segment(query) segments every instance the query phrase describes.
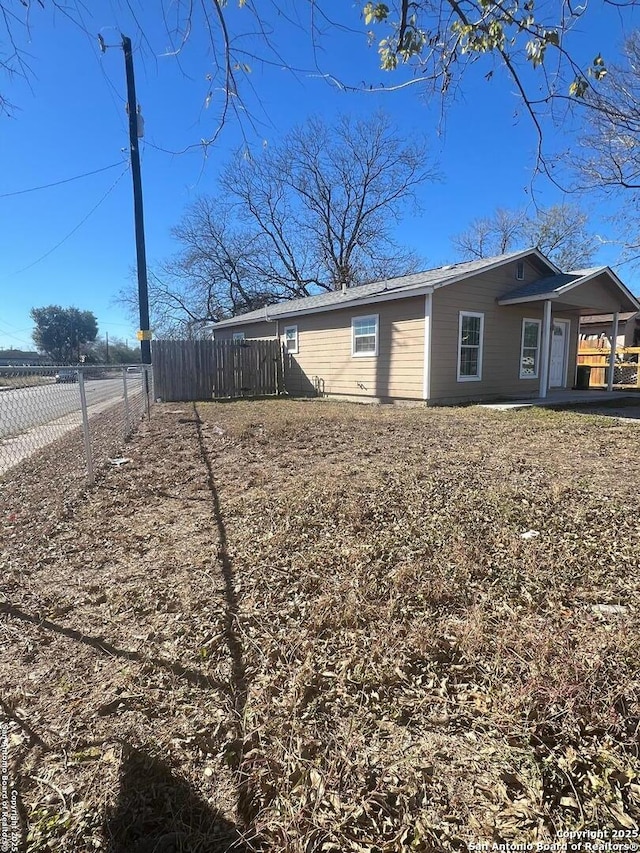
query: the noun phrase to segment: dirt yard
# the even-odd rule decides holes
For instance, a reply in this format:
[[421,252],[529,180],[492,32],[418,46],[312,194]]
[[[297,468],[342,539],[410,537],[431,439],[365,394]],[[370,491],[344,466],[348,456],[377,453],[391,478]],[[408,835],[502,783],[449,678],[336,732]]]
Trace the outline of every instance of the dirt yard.
[[143,853],[249,851],[386,853],[467,849],[478,842],[550,840],[570,830],[602,830],[611,841],[635,835],[640,824],[640,623],[638,606],[640,587],[640,421],[534,409],[506,414],[479,409],[396,409],[321,402],[269,401],[159,406],[122,453],[132,461],[102,470],[96,489],[84,492],[65,480],[65,498],[52,498],[58,486],[50,458],[46,476],[34,464],[1,481],[0,692],[9,778],[28,851]]

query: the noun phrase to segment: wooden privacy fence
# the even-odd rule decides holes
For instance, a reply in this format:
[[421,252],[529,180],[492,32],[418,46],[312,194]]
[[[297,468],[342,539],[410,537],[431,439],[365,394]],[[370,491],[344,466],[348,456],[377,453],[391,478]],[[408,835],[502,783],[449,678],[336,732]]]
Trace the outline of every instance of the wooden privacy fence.
[[152,343],[152,356],[156,397],[164,401],[186,401],[272,395],[281,393],[283,384],[283,362],[281,345],[278,340],[268,340],[245,342],[202,340],[159,340]]
[[[614,387],[623,388],[640,388],[640,347],[616,347],[616,361],[614,371]],[[590,387],[602,387],[608,385],[608,379],[610,352],[609,348],[600,347],[595,348],[592,343],[588,346],[581,342],[578,351],[577,364],[591,365],[590,382]]]

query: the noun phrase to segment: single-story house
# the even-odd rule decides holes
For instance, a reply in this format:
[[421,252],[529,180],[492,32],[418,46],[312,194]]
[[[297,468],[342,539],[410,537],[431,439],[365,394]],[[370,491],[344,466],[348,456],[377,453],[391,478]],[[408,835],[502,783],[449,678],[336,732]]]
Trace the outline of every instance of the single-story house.
[[[610,338],[613,318],[611,314],[598,314],[594,315],[585,315],[580,318],[580,341],[583,346],[606,349],[610,348]],[[616,343],[616,347],[640,347],[640,314],[636,312],[624,312],[619,314],[618,323],[618,331]]]
[[490,258],[454,264],[410,275],[278,303],[215,323],[213,330],[215,340],[280,339],[286,352],[285,385],[290,395],[320,394],[341,398],[377,401],[421,401],[436,405],[488,399],[546,397],[550,389],[572,388],[575,381],[580,317],[586,314],[611,313],[615,328],[620,313],[640,310],[640,302],[608,266],[564,273],[535,248]]

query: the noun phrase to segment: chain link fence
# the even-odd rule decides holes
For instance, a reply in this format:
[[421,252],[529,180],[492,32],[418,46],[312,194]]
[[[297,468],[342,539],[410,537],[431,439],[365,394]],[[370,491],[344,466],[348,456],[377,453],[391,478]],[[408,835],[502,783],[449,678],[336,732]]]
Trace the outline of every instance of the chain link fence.
[[97,468],[121,453],[123,445],[141,419],[150,417],[150,405],[153,398],[153,373],[150,366],[83,365],[76,367],[0,367],[0,479],[6,479],[21,466],[41,457],[58,457],[67,473],[85,476],[88,483],[93,485]]

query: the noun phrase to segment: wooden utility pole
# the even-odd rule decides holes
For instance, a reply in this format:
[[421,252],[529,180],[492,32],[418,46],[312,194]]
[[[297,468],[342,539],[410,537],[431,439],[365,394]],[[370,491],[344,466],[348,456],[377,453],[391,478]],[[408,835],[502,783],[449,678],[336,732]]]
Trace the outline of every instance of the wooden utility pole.
[[135,88],[134,72],[131,39],[123,35],[122,40],[125,62],[129,124],[131,163],[133,186],[138,288],[140,327],[138,335],[140,339],[142,364],[151,364],[151,349],[150,342],[148,290],[142,190],[138,135],[139,127],[139,119]]

